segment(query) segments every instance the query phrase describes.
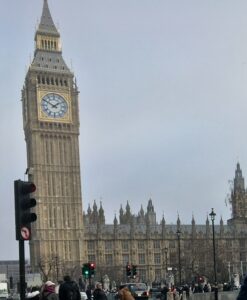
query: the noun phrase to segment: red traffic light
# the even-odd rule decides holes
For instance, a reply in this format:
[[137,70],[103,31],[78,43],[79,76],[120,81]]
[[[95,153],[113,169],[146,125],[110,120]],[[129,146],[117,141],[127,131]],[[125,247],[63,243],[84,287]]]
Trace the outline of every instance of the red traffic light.
[[90,263],[90,268],[93,269],[95,268],[95,263]]
[[35,192],[36,188],[35,184],[31,182],[23,182],[22,185],[22,193],[27,194]]

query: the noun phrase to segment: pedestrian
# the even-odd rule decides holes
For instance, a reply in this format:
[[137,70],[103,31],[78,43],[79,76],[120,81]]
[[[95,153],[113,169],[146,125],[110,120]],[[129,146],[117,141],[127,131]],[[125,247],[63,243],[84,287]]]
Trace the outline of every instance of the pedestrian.
[[246,276],[242,285],[241,284],[241,288],[239,294],[237,298],[237,300],[246,300],[247,298],[247,276]]
[[107,296],[106,295],[102,288],[102,284],[99,282],[97,284],[96,282],[96,287],[93,293],[93,299],[96,300],[107,300]]
[[119,292],[118,293],[120,300],[134,300],[134,298],[129,290],[127,286],[120,286]]
[[59,291],[59,300],[81,300],[81,296],[80,293],[79,288],[76,282],[72,280],[71,279],[69,275],[65,275],[64,278],[64,282],[60,284]]
[[32,287],[30,291],[27,293],[25,298],[27,299],[38,300],[40,299],[40,288],[36,287]]
[[87,296],[87,300],[91,300],[92,296],[92,294],[91,285],[88,285],[86,291],[85,291]]
[[40,296],[40,300],[58,300],[58,297],[56,293],[55,292],[55,283],[54,283],[51,281],[47,281],[44,285],[42,289],[41,295]]
[[161,290],[161,300],[167,300],[167,294],[169,290],[169,288],[165,285]]

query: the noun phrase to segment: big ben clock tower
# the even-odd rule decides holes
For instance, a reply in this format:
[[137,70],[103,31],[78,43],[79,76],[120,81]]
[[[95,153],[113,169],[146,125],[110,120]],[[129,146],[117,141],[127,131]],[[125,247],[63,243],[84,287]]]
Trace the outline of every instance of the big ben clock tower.
[[35,34],[35,48],[33,60],[28,70],[22,92],[23,116],[23,122],[27,151],[27,165],[29,172],[29,180],[33,181],[37,188],[35,196],[37,203],[36,209],[37,219],[32,228],[32,239],[30,243],[30,252],[31,266],[33,270],[38,270],[40,264],[48,266],[52,261],[56,260],[62,270],[73,268],[82,262],[82,248],[83,232],[81,186],[79,151],[79,125],[78,92],[73,74],[67,66],[62,56],[60,35],[53,22],[47,0],[44,0],[41,20]]

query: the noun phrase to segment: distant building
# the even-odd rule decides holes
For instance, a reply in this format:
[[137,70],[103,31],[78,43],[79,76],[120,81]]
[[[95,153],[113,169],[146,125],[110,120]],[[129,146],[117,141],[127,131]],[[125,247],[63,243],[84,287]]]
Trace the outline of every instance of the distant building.
[[[4,261],[0,261],[0,274],[5,274],[6,282],[7,280],[8,284],[11,276],[13,279],[14,288],[17,288],[17,284],[19,281],[19,260],[2,260]],[[26,273],[29,273],[30,271],[30,266],[27,260],[25,263],[25,267]],[[2,276],[0,276],[1,277],[0,280],[2,280]]]
[[[116,215],[112,224],[105,224],[104,210],[101,202],[99,208],[94,201],[93,208],[89,206],[84,216],[84,237],[85,241],[84,254],[86,260],[96,262],[97,274],[106,273],[120,281],[126,281],[125,267],[128,262],[137,265],[138,274],[141,280],[162,281],[173,274],[178,281],[179,266],[178,261],[178,243],[177,230],[181,231],[180,241],[181,259],[181,276],[183,281],[190,281],[200,276],[206,276],[213,282],[213,259],[212,226],[211,220],[207,217],[203,225],[197,225],[194,216],[192,216],[191,224],[181,224],[179,215],[175,225],[167,225],[163,216],[161,223],[157,223],[155,210],[151,198],[148,202],[146,212],[142,206],[137,215],[132,214],[128,201],[125,210],[121,206],[118,219]],[[247,238],[247,193],[239,162],[236,168],[234,181],[230,197],[230,202],[232,206],[232,218],[224,225],[221,217],[220,224],[215,225],[216,250],[218,281],[229,281],[231,274],[237,273],[241,275],[246,272],[247,268],[246,254]],[[166,272],[166,267],[173,270]]]

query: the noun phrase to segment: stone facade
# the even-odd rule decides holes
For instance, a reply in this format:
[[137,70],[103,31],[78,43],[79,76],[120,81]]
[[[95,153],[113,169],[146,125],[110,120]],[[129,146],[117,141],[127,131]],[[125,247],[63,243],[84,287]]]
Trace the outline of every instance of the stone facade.
[[[137,215],[133,214],[128,201],[125,209],[120,208],[119,217],[114,219],[113,224],[105,224],[104,211],[101,202],[99,209],[95,201],[91,209],[90,205],[84,215],[84,222],[85,256],[87,260],[96,262],[98,275],[105,272],[112,275],[117,281],[126,281],[125,267],[127,262],[137,265],[138,273],[141,280],[161,281],[173,274],[178,282],[179,278],[179,265],[178,246],[180,241],[181,281],[190,281],[197,276],[205,276],[213,283],[214,275],[212,229],[212,223],[210,217],[205,220],[205,224],[197,225],[193,216],[190,225],[181,224],[179,216],[175,225],[167,225],[163,216],[160,223],[156,223],[156,214],[150,198],[145,212],[142,206]],[[236,169],[230,199],[232,207],[232,218],[224,225],[221,217],[220,224],[214,224],[215,231],[217,272],[218,281],[228,281],[230,275],[235,273],[242,274],[246,272],[247,214],[247,195],[241,169],[238,162]],[[181,233],[179,242],[177,234],[178,229]]]

